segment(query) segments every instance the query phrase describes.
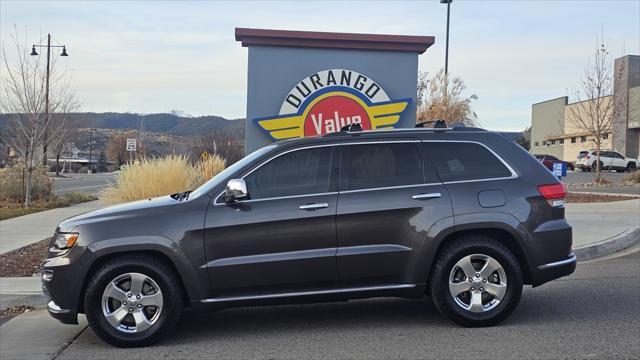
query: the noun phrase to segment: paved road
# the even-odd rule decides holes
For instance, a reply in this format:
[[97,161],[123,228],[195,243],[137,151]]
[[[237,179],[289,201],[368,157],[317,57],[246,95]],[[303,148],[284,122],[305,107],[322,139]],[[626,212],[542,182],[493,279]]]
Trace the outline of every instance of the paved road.
[[[595,177],[595,173],[587,172],[583,172],[579,170],[577,171],[569,171],[566,177],[563,178],[563,182],[567,184],[584,183],[591,183]],[[626,174],[627,173],[607,172],[605,171],[600,175],[604,178],[615,183],[619,183]]]
[[115,179],[114,173],[79,174],[74,173],[72,174],[64,174],[70,178],[55,178],[53,184],[53,191],[55,195],[62,195],[73,192],[80,192],[88,194],[97,195],[104,187],[113,183]]
[[181,321],[176,332],[158,345],[142,349],[119,349],[106,345],[88,328],[57,358],[62,359],[136,359],[289,358],[356,358],[360,359],[399,358],[595,358],[640,358],[640,251],[633,254],[611,259],[580,263],[575,274],[535,289],[526,288],[520,306],[509,319],[497,327],[468,329],[457,326],[441,317],[429,300],[378,299],[329,304],[232,309],[203,315],[191,314]]

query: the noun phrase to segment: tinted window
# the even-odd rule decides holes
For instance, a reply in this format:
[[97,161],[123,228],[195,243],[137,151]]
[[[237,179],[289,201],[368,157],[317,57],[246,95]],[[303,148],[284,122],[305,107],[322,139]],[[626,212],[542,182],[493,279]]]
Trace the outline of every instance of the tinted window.
[[351,145],[343,146],[341,189],[346,190],[352,190],[395,186],[419,184],[423,183],[423,165],[415,143],[389,143],[385,144]]
[[501,161],[483,146],[474,143],[454,142],[427,142],[426,145],[430,156],[439,174],[442,181],[457,181],[508,177],[512,174]]
[[275,158],[245,177],[248,192],[251,199],[257,199],[328,192],[330,174],[332,147],[319,147],[290,152]]
[[549,160],[556,161],[559,159],[553,156],[547,156],[548,161]]
[[587,157],[586,156],[590,153],[587,151],[581,151],[578,155],[579,160],[581,158]]

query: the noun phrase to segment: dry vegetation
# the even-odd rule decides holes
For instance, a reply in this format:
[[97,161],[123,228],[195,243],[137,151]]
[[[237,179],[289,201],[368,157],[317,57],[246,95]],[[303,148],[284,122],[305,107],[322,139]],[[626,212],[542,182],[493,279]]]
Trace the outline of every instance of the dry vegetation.
[[640,170],[626,174],[623,178],[622,180],[622,184],[627,185],[633,186],[636,185],[640,185]]
[[113,204],[156,197],[195,189],[225,168],[225,161],[217,155],[210,156],[195,163],[191,162],[188,156],[182,155],[170,155],[165,157],[147,158],[137,160],[123,168],[117,176],[115,186],[105,189],[100,197],[101,201],[109,204]]

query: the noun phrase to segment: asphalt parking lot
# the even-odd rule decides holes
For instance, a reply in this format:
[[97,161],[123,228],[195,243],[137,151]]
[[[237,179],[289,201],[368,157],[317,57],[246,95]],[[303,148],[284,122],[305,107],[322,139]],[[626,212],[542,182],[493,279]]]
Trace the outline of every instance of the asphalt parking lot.
[[511,358],[515,359],[528,358],[640,358],[640,251],[627,251],[627,255],[581,263],[573,275],[533,289],[526,288],[520,305],[511,317],[497,327],[469,329],[460,327],[446,320],[437,313],[429,300],[377,299],[339,303],[231,309],[207,314],[190,314],[184,317],[174,334],[153,347],[134,349],[118,349],[104,343],[88,328],[56,358],[61,359],[182,359],[243,358],[268,359],[291,358],[346,358],[369,359],[392,358]]
[[115,173],[104,173],[88,174],[75,173],[71,174],[64,174],[65,178],[54,178],[53,185],[53,190],[54,194],[59,196],[74,192],[79,192],[92,195],[97,195],[105,187],[114,183],[115,179]]

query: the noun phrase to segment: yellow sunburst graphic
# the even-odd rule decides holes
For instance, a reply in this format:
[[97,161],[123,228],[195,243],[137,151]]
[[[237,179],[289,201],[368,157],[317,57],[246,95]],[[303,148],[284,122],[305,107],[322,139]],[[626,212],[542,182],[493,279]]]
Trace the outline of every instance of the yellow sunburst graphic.
[[303,112],[298,114],[285,115],[256,119],[255,122],[275,140],[304,137],[304,130],[305,120],[313,107],[319,102],[327,98],[334,96],[340,96],[348,98],[358,103],[367,113],[373,130],[384,128],[392,127],[397,124],[400,119],[401,113],[405,111],[411,99],[404,99],[396,100],[380,103],[366,103],[360,96],[342,91],[332,91],[323,94],[315,98],[305,107]]

